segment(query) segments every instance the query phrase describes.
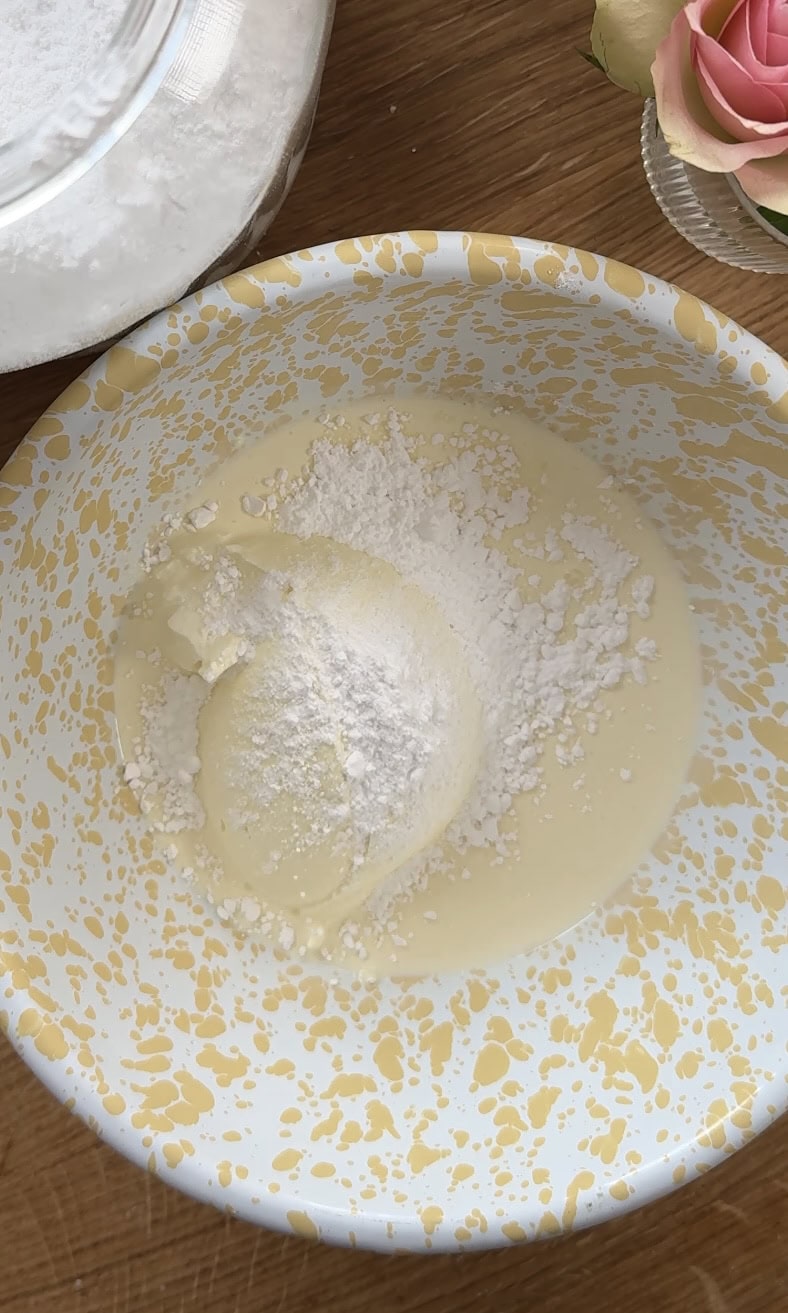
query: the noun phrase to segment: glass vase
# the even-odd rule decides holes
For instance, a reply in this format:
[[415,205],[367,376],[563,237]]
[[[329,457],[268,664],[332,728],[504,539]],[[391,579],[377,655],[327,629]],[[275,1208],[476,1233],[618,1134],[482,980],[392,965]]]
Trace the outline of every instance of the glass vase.
[[671,155],[659,127],[655,101],[646,100],[641,126],[641,152],[645,173],[655,199],[672,226],[691,244],[714,259],[738,268],[767,273],[788,273],[788,237],[772,226],[763,218],[732,176],[703,171]]

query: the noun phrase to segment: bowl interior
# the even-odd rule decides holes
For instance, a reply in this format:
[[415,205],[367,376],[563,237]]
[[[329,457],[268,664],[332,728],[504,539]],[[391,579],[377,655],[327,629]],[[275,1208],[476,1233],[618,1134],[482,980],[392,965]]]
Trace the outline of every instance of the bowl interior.
[[[668,1189],[739,1145],[777,1113],[786,1069],[778,1019],[783,892],[777,868],[777,789],[784,780],[780,674],[785,450],[788,374],[783,362],[719,313],[635,270],[564,248],[506,238],[417,233],[351,241],[273,261],[228,279],[146,324],[71,386],[23,443],[0,481],[0,601],[6,654],[0,675],[0,747],[4,760],[0,816],[0,1020],[38,1075],[123,1151],[179,1186],[256,1221],[344,1243],[422,1248],[497,1244],[580,1225]],[[217,463],[275,419],[332,407],[364,394],[426,390],[503,399],[612,468],[662,530],[682,566],[699,623],[705,682],[702,740],[673,823],[631,881],[596,915],[559,939],[486,972],[368,986],[235,939],[157,860],[120,774],[111,695],[113,630],[149,530]]]

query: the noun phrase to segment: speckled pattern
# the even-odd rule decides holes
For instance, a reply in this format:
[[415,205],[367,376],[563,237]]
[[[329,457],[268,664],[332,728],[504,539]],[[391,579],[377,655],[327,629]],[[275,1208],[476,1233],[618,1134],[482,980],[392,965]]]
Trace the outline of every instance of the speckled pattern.
[[[778,792],[786,783],[784,608],[788,369],[770,350],[691,297],[616,263],[564,248],[502,237],[414,233],[307,250],[234,276],[153,320],[100,360],[41,419],[0,477],[0,600],[4,654],[0,674],[0,1020],[21,1053],[53,1091],[123,1152],[177,1186],[260,1223],[342,1243],[389,1248],[467,1248],[513,1242],[602,1219],[707,1170],[785,1107],[785,829]],[[119,771],[111,698],[113,629],[148,531],[213,465],[274,415],[299,413],[376,390],[432,388],[501,396],[613,467],[663,530],[684,568],[701,631],[706,689],[702,741],[673,824],[639,874],[596,916],[547,946],[485,971],[435,980],[358,984],[235,939],[156,858]]]

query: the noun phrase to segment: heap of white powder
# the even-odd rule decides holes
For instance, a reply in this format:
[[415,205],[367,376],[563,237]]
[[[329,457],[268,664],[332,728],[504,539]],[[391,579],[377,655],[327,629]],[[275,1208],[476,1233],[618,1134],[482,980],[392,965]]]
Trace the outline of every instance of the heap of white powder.
[[457,439],[457,459],[434,467],[413,458],[414,441],[404,435],[400,416],[390,412],[385,444],[358,442],[349,447],[326,440],[316,443],[310,472],[297,488],[287,491],[275,516],[278,529],[305,538],[319,534],[384,560],[436,602],[459,639],[482,708],[486,751],[473,793],[446,837],[461,847],[500,840],[499,820],[508,812],[513,794],[536,789],[542,776],[538,761],[549,735],[576,760],[579,748],[577,713],[592,709],[602,690],[618,686],[626,675],[645,683],[645,661],[657,655],[649,643],[627,656],[630,613],[647,614],[653,580],[639,575],[626,595],[621,588],[637,566],[637,559],[615,542],[604,527],[566,513],[558,534],[549,534],[548,555],[560,560],[563,542],[591,567],[588,581],[573,590],[563,577],[545,593],[535,586],[533,599],[522,598],[520,569],[487,543],[528,522],[528,491],[520,487],[510,494],[497,491],[494,480],[515,468],[517,458],[498,435],[494,456],[472,428]]
[[[419,440],[405,434],[403,417],[392,410],[385,418],[369,416],[369,425],[385,439],[344,444],[327,437],[314,444],[309,470],[297,481],[274,480],[260,492],[274,529],[305,539],[321,536],[385,562],[432,601],[455,635],[482,712],[477,770],[441,841],[402,866],[368,904],[381,930],[396,934],[396,905],[441,866],[443,841],[457,852],[484,845],[505,854],[513,841],[506,823],[515,795],[543,790],[543,754],[551,751],[568,768],[583,760],[582,732],[596,732],[602,694],[628,679],[646,683],[646,663],[658,655],[652,639],[631,640],[630,617],[649,618],[653,579],[637,571],[638,560],[601,524],[569,511],[539,539],[528,536],[529,494],[517,484],[518,458],[502,436],[468,426],[450,439],[452,459],[435,462],[419,458]],[[343,742],[348,803],[360,833],[373,837],[446,746],[446,705],[422,688],[420,665],[406,645],[388,657],[360,655],[350,636],[320,622],[316,632],[323,670],[330,673],[331,704],[303,662],[270,672],[264,705],[279,701],[282,719],[259,724],[258,754],[239,762],[239,778],[262,771],[257,791],[264,802],[293,787],[306,797],[315,783],[275,764],[277,746],[286,754],[289,736],[307,761],[316,742]],[[306,623],[280,582],[265,575],[256,600],[208,584],[215,633],[242,633],[251,651],[263,633],[282,632]],[[495,546],[509,530],[525,557],[567,563],[566,572],[547,588]],[[178,730],[185,760],[174,761],[179,788],[191,789],[196,770],[195,745]],[[141,751],[146,770],[160,770],[166,755],[158,746],[162,718]],[[358,924],[347,923],[340,935],[346,948],[358,950]],[[185,712],[195,676],[175,676],[183,683]]]
[[[307,818],[309,830],[291,834],[291,851],[303,852],[337,826],[346,824],[352,835],[352,862],[361,867],[370,845],[401,830],[431,803],[425,790],[431,766],[442,779],[451,774],[451,763],[445,760],[448,722],[456,707],[444,680],[435,677],[405,626],[389,625],[384,633],[359,634],[284,597],[271,613],[278,649],[278,660],[264,663],[244,710],[250,729],[248,746],[238,752],[231,783],[238,799],[237,825],[257,820],[269,805],[285,794],[298,800],[300,818]],[[332,797],[320,766],[322,748],[336,754],[343,779]]]
[[[0,371],[26,366],[101,342],[177,298],[234,243],[282,167],[313,78],[319,45],[329,6],[325,0],[201,0],[189,34],[164,83],[125,135],[80,179],[36,211],[0,229],[0,279],[3,289],[3,313],[0,319]],[[126,0],[2,0],[0,19],[3,74],[0,80],[0,145],[27,129],[74,90],[108,42],[127,8]]]
[[134,755],[125,765],[124,778],[136,796],[143,814],[148,815],[157,806],[161,814],[150,825],[159,832],[177,833],[202,827],[205,813],[194,789],[194,781],[202,766],[198,751],[198,717],[207,693],[206,685],[200,677],[172,672],[165,675],[156,696],[146,701],[141,708],[143,735],[133,743]]

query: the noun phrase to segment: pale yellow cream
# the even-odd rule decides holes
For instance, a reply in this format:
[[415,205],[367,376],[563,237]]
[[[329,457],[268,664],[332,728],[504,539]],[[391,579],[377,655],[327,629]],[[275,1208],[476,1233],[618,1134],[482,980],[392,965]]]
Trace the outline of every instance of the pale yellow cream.
[[[644,687],[630,680],[604,694],[597,732],[580,734],[586,758],[577,766],[562,767],[550,752],[543,759],[545,791],[514,797],[507,824],[517,855],[501,857],[489,848],[444,852],[444,867],[396,905],[394,938],[367,909],[366,899],[408,861],[438,841],[469,792],[478,766],[481,709],[457,639],[430,599],[385,562],[319,538],[303,541],[275,531],[271,516],[244,513],[241,499],[281,469],[296,477],[309,463],[310,446],[326,433],[315,419],[290,423],[251,443],[215,470],[189,500],[189,507],[217,504],[215,516],[195,531],[180,527],[167,540],[172,558],[154,567],[133,593],[116,652],[115,708],[125,756],[141,732],[140,705],[172,670],[195,672],[206,684],[198,723],[200,769],[194,784],[206,816],[202,828],[160,834],[178,864],[250,933],[266,932],[276,943],[374,973],[411,974],[486,964],[544,940],[578,921],[634,871],[669,819],[693,750],[700,699],[699,656],[684,588],[671,556],[636,504],[578,450],[517,416],[447,399],[409,398],[401,404],[415,433],[451,435],[467,423],[501,434],[514,448],[533,494],[526,534],[507,529],[498,547],[545,591],[569,569],[567,562],[528,558],[529,547],[560,523],[565,508],[607,526],[656,581],[648,622],[632,621],[632,638],[652,637],[660,649]],[[244,579],[285,579],[303,610],[330,613],[335,622],[374,640],[392,626],[405,630],[417,649],[421,668],[445,690],[450,705],[444,750],[402,805],[393,799],[390,824],[372,838],[361,865],[354,865],[341,746],[327,740],[300,767],[315,784],[310,800],[285,792],[256,810],[254,780],[244,792],[233,764],[252,743],[256,716],[285,714],[273,695],[262,705],[253,690],[284,661],[293,660],[292,641],[273,633],[248,652],[240,634],[207,635],[200,608],[210,565],[224,549]],[[331,434],[334,441],[381,440],[365,418],[374,409],[370,401],[343,409],[344,426]],[[305,641],[297,657],[321,688],[320,654]],[[300,842],[315,819],[315,805],[329,818],[319,841]],[[451,449],[439,443],[428,448],[430,460],[450,459]],[[341,933],[350,916],[359,930],[350,947]]]

